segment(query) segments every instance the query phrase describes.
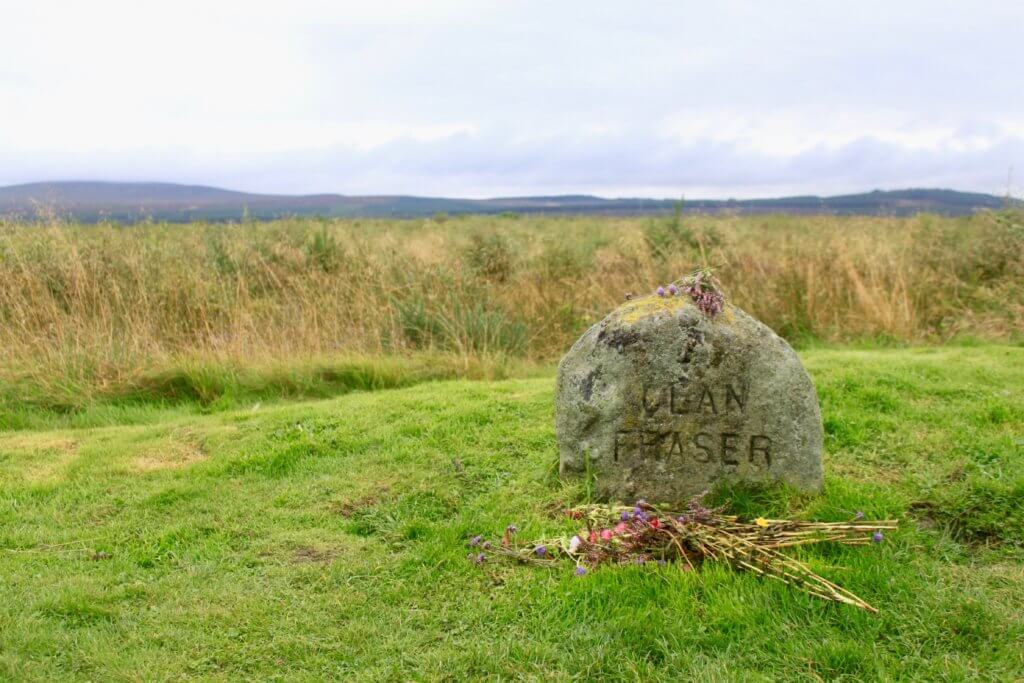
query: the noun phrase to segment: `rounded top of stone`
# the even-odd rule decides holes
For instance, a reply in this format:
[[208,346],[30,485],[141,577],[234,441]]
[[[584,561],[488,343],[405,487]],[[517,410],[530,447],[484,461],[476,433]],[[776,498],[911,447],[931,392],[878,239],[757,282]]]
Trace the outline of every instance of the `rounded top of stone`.
[[[607,316],[608,323],[617,323],[621,325],[632,325],[659,314],[678,315],[703,315],[687,295],[671,296],[651,295],[626,301]],[[735,319],[734,307],[730,304],[726,304],[721,313],[713,318],[707,317],[709,321],[729,323]]]

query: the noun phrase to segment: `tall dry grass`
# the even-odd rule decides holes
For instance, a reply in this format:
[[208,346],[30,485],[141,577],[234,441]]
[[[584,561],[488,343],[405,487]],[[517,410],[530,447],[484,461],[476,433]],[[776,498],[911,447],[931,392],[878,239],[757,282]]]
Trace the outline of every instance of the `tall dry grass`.
[[701,265],[716,266],[729,298],[794,342],[878,339],[935,343],[960,336],[1011,341],[1024,335],[1024,217],[1008,212],[953,219],[924,215],[912,218],[828,217],[468,217],[407,221],[283,220],[269,223],[161,225],[0,224],[0,352],[5,378],[25,377],[103,390],[146,372],[184,362],[228,362],[236,365],[346,355],[385,355],[427,352],[473,361],[494,357],[555,360],[582,331],[633,292],[644,293]]

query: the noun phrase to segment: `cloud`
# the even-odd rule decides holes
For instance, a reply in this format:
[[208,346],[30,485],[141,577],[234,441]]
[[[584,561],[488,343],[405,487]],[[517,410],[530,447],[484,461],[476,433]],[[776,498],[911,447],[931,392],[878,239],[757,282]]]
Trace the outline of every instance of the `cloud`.
[[11,31],[0,48],[0,184],[71,177],[198,182],[258,191],[440,194],[454,196],[588,192],[609,195],[747,196],[934,185],[1003,192],[1009,166],[1024,166],[1024,91],[1015,87],[1022,58],[1017,34],[1024,20],[1021,3],[984,2],[962,5],[868,0],[854,5],[808,2],[645,3],[641,11],[616,2],[407,2],[343,3],[298,0],[274,7],[238,2],[157,4],[106,0],[76,5],[40,0],[10,8]]
[[391,193],[477,197],[529,194],[597,193],[610,196],[752,197],[785,194],[853,192],[876,188],[947,187],[1002,193],[1006,188],[1008,170],[1015,160],[1024,159],[1024,137],[1001,136],[982,146],[962,144],[955,137],[938,146],[916,147],[867,136],[836,145],[820,144],[795,154],[773,154],[735,142],[700,139],[685,143],[648,133],[537,137],[519,141],[505,129],[480,132],[461,132],[437,138],[402,137],[367,149],[351,145],[318,146],[228,159],[182,153],[164,156],[162,148],[136,150],[105,159],[102,165],[89,155],[16,160],[0,154],[0,168],[19,163],[22,169],[45,177],[119,179],[126,177],[173,181],[181,179],[255,191],[295,193],[338,192],[349,194]]

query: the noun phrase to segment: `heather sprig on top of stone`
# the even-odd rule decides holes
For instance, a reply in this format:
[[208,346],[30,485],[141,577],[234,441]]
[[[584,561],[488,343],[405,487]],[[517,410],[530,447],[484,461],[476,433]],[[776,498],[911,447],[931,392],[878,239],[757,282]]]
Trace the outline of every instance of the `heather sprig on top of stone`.
[[689,296],[699,310],[710,317],[715,317],[724,309],[725,299],[720,283],[710,269],[702,269],[683,279],[680,285],[680,291]]
[[726,300],[720,284],[710,268],[703,268],[667,286],[659,286],[654,293],[659,297],[674,296],[681,294],[688,295],[693,302],[702,313],[713,318],[722,312]]

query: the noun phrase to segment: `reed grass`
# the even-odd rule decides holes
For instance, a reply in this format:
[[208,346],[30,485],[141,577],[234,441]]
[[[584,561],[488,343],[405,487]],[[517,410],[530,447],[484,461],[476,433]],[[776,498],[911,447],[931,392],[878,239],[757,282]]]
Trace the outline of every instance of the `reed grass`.
[[445,356],[464,367],[522,360],[544,363],[556,360],[582,331],[633,292],[645,293],[698,267],[714,266],[729,298],[797,344],[853,341],[926,343],[961,338],[1014,341],[1024,336],[1024,214],[984,212],[965,219],[921,215],[910,218],[810,216],[528,217],[509,215],[384,221],[287,219],[264,223],[204,224],[75,225],[52,219],[36,223],[0,222],[0,382],[50,387],[52,391],[81,395],[139,385],[141,377],[197,366],[261,366],[334,357]]

